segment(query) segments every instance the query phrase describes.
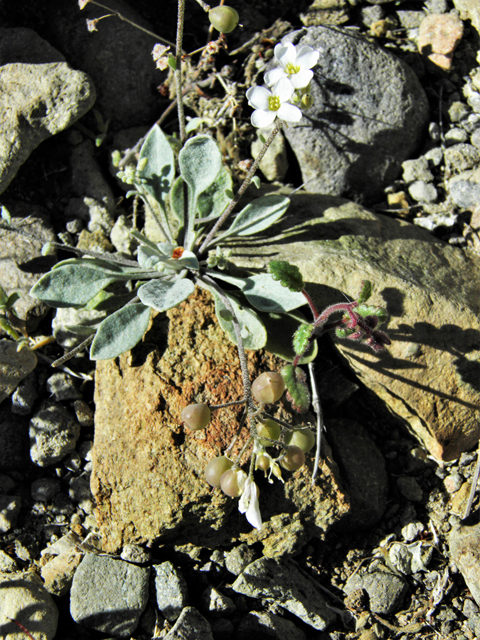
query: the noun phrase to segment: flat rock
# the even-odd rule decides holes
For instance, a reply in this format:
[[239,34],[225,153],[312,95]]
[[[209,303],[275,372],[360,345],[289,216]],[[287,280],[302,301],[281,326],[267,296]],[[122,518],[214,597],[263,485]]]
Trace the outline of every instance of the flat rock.
[[0,163],[0,194],[4,191],[15,176],[19,168],[42,141],[70,126],[91,108],[95,100],[95,90],[91,81],[85,73],[74,70],[64,62],[37,64],[13,63],[0,66]]
[[372,200],[382,195],[382,189],[393,181],[401,172],[401,163],[413,154],[428,117],[428,103],[422,87],[412,70],[390,53],[356,35],[338,28],[318,26],[295,32],[287,37],[296,44],[308,45],[321,52],[311,85],[313,104],[299,124],[289,124],[285,134],[298,160],[302,174],[310,192],[349,197],[355,200]]
[[70,611],[74,620],[89,628],[119,637],[130,637],[137,626],[141,615],[147,603],[148,595],[149,568],[139,567],[127,562],[109,557],[92,554],[86,554],[78,567],[73,579],[70,600]]
[[277,560],[264,557],[251,563],[233,583],[232,588],[237,592],[252,598],[263,598],[270,599],[278,605],[299,618],[306,624],[318,630],[324,630],[335,620],[336,614],[326,603],[323,594],[312,577],[302,571],[298,565],[292,560]]
[[404,579],[389,571],[369,571],[356,573],[349,578],[343,590],[349,595],[356,590],[363,589],[368,593],[369,599],[369,607],[372,612],[382,614],[389,614],[399,611],[403,603],[408,590],[408,586]]
[[[127,543],[141,543],[153,539],[174,540],[176,544],[190,543],[212,547],[237,541],[263,541],[265,554],[272,556],[295,552],[313,535],[319,536],[348,511],[350,505],[337,477],[337,468],[326,448],[316,486],[311,487],[312,455],[304,467],[294,474],[285,474],[285,485],[278,481],[270,485],[260,476],[260,505],[264,525],[261,531],[254,531],[243,517],[239,517],[237,501],[228,498],[218,490],[212,491],[204,478],[205,465],[227,447],[237,431],[238,419],[235,409],[214,412],[207,430],[194,432],[184,429],[181,423],[181,410],[190,403],[201,401],[216,404],[237,400],[244,395],[237,350],[219,327],[209,294],[198,291],[179,307],[168,312],[170,330],[166,338],[167,320],[157,315],[141,343],[129,354],[124,354],[114,361],[97,362],[95,399],[96,423],[91,484],[96,503],[96,515],[106,550],[113,551]],[[247,352],[251,380],[262,371],[278,369],[282,361],[264,352]],[[234,457],[246,439],[243,431],[233,450]],[[291,418],[284,408],[284,419]]]
[[18,572],[14,573],[0,573],[0,588],[2,595],[0,613],[0,639],[5,640],[25,640],[26,634],[13,620],[17,621],[34,636],[36,640],[53,640],[57,631],[58,611],[53,599],[45,589],[39,577],[32,573],[26,572]]
[[449,539],[449,546],[451,558],[456,564],[461,572],[474,600],[480,607],[480,524],[469,526],[461,526],[453,529]]
[[351,202],[312,194],[292,196],[292,203],[286,215],[276,227],[277,234],[266,246],[256,239],[233,250],[233,261],[239,267],[263,271],[271,259],[285,259],[298,266],[319,309],[358,295],[363,279],[371,280],[375,291],[368,304],[386,306],[390,316],[386,329],[392,341],[386,353],[375,354],[359,344],[335,338],[333,340],[363,383],[383,399],[393,412],[400,416],[436,459],[451,460],[475,446],[480,436],[478,416],[480,381],[478,366],[479,355],[480,262],[477,256],[450,246],[407,222],[375,214]]

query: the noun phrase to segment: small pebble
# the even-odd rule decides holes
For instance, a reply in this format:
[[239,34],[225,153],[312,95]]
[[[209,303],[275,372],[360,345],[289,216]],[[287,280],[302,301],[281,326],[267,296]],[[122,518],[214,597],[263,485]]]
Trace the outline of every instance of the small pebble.
[[32,413],[35,402],[37,400],[39,393],[37,376],[35,370],[22,381],[12,395],[11,398],[12,403],[11,407],[12,413],[19,415],[28,415]]
[[232,599],[226,596],[212,586],[210,586],[202,593],[202,602],[206,613],[212,616],[228,616],[234,613],[236,609],[236,607]]
[[21,506],[21,498],[18,496],[0,495],[0,533],[6,533],[15,527]]
[[435,147],[424,153],[424,157],[435,166],[439,166],[443,159],[443,151],[441,147]]
[[410,542],[414,541],[417,536],[425,529],[424,525],[420,522],[412,522],[402,528],[401,533],[402,537],[406,542]]
[[397,487],[401,495],[408,500],[414,502],[418,502],[422,500],[423,496],[423,492],[421,488],[416,479],[412,477],[405,476],[397,478]]
[[465,180],[458,180],[450,182],[448,186],[450,196],[454,204],[462,208],[468,208],[476,205],[480,203],[480,183],[472,182]]
[[463,481],[462,477],[459,473],[455,473],[447,476],[444,480],[445,489],[448,493],[452,494],[458,491],[462,485]]
[[418,40],[418,49],[422,54],[427,56],[430,61],[439,67],[445,70],[449,70],[452,64],[453,52],[461,39],[463,34],[463,23],[457,15],[453,14],[430,14],[425,17],[420,25]]
[[459,143],[463,143],[467,141],[468,135],[465,130],[458,127],[454,127],[446,132],[445,137],[445,142],[447,146]]
[[225,566],[229,572],[235,575],[240,575],[246,566],[255,560],[258,556],[251,547],[245,544],[240,544],[239,546],[235,547],[230,551],[225,553]]
[[429,168],[427,158],[422,156],[414,160],[407,160],[402,163],[403,175],[403,180],[408,184],[421,180],[421,181],[428,182],[432,181],[434,177]]
[[155,579],[156,597],[158,607],[165,618],[171,622],[177,620],[185,607],[188,605],[188,589],[185,579],[180,571],[171,562],[167,561],[154,566],[156,575]]
[[476,168],[480,160],[480,151],[473,145],[466,143],[459,143],[445,149],[444,155],[446,168],[448,172],[456,174],[469,169]]
[[438,197],[438,193],[436,189],[433,185],[426,182],[422,180],[417,180],[408,187],[408,191],[410,195],[415,201],[420,202],[432,203],[436,201]]
[[41,478],[34,481],[30,486],[30,490],[33,500],[43,502],[48,502],[54,498],[59,493],[61,489],[59,482],[50,478]]
[[87,403],[83,400],[76,400],[73,405],[76,417],[78,421],[82,427],[90,427],[94,425],[94,412]]
[[137,564],[144,564],[150,561],[151,555],[149,551],[138,545],[126,544],[122,549],[121,554],[121,558],[126,561]]
[[73,378],[69,375],[62,372],[53,374],[49,377],[46,383],[47,391],[53,396],[56,401],[61,401],[76,400],[82,397],[80,392],[76,388]]

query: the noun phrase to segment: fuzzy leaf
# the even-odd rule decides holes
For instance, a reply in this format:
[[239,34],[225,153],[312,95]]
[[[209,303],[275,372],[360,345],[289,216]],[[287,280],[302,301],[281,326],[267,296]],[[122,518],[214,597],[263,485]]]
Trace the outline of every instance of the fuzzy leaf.
[[274,280],[279,281],[282,286],[287,288],[293,292],[300,292],[304,287],[304,282],[300,271],[297,266],[289,264],[287,261],[275,260],[269,263],[267,269],[272,276]]
[[388,314],[386,310],[380,307],[369,305],[362,304],[355,308],[355,312],[357,312],[360,316],[365,317],[370,316],[374,316],[378,317],[378,322],[381,324],[385,322],[388,318]]
[[179,155],[179,162],[182,178],[187,182],[190,192],[190,197],[192,201],[189,205],[191,207],[190,211],[194,213],[198,196],[212,185],[222,167],[221,154],[215,141],[210,137],[206,135],[197,135],[186,142]]
[[180,175],[174,182],[172,189],[170,193],[170,198],[169,200],[170,208],[173,214],[178,221],[180,230],[184,225],[185,212],[184,209],[184,181]]
[[[259,313],[260,317],[264,324],[267,331],[267,342],[264,349],[288,362],[293,362],[297,354],[293,350],[292,337],[300,325],[304,323],[305,319],[299,311],[278,314],[272,313]],[[318,353],[318,348],[317,341],[313,340],[307,352],[301,356],[298,365],[307,364],[315,359]]]
[[159,252],[158,248],[155,247],[155,249],[149,246],[142,245],[138,247],[137,252],[137,260],[140,266],[144,269],[154,269],[156,264],[161,261],[166,262],[167,258]]
[[358,297],[357,301],[359,305],[365,303],[370,297],[372,293],[372,284],[370,281],[366,280],[362,283],[362,289]]
[[165,210],[165,199],[171,187],[174,178],[175,168],[174,156],[173,151],[167,138],[158,125],[154,125],[148,134],[140,150],[139,161],[140,167],[144,158],[149,159],[144,169],[138,170],[138,176],[146,181],[141,183],[146,192],[154,198],[160,205],[163,210]]
[[214,278],[221,280],[241,289],[246,285],[248,278],[242,278],[228,275],[228,274],[211,269],[207,269],[206,274]]
[[303,413],[307,411],[310,405],[310,394],[306,382],[306,374],[299,367],[295,367],[292,365],[286,365],[280,372],[284,379],[287,392],[287,397],[296,411]]
[[222,166],[215,180],[210,187],[199,196],[197,206],[197,224],[211,221],[219,217],[223,212],[230,202],[231,198],[226,193],[231,192],[232,186],[232,179],[230,174],[226,168]]
[[30,291],[31,295],[45,302],[51,307],[60,308],[83,305],[93,298],[99,292],[117,279],[118,275],[103,272],[86,264],[82,265],[68,265],[56,268],[42,276]]
[[103,360],[113,358],[131,349],[140,341],[147,329],[149,322],[151,311],[149,307],[142,304],[132,304],[124,307],[109,316],[104,320],[100,324],[90,350],[90,358],[93,360]]
[[195,288],[192,280],[184,279],[173,281],[166,281],[157,279],[149,282],[143,285],[138,289],[137,294],[142,303],[159,311],[165,311],[176,306],[191,295]]
[[293,337],[293,344],[294,350],[297,355],[303,355],[309,344],[310,339],[314,330],[314,326],[307,324],[301,324],[298,328]]
[[215,243],[228,237],[233,235],[242,236],[250,236],[266,229],[276,222],[286,211],[290,203],[289,197],[275,195],[267,195],[254,200],[238,213],[229,229],[215,238]]
[[306,303],[305,297],[300,293],[290,291],[272,278],[271,274],[260,274],[248,278],[245,285],[242,290],[244,294],[252,306],[261,311],[272,312],[288,312],[301,306]]
[[[234,297],[226,294],[231,303],[238,321],[241,327],[242,335],[245,348],[255,350],[263,348],[267,341],[267,333],[262,322],[256,313],[247,307],[242,307]],[[231,319],[231,315],[216,292],[212,289],[215,299],[215,309],[217,317],[222,328],[228,335],[231,340],[237,345],[237,342],[233,323]]]

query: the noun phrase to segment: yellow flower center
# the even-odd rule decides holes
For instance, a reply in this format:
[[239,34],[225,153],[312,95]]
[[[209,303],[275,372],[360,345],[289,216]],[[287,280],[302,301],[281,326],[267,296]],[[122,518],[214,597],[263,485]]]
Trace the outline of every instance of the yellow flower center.
[[285,70],[288,75],[293,75],[297,73],[301,70],[300,66],[292,64],[293,63],[287,63]]
[[280,98],[277,96],[271,96],[268,98],[269,110],[273,111],[277,111],[280,108],[281,104]]

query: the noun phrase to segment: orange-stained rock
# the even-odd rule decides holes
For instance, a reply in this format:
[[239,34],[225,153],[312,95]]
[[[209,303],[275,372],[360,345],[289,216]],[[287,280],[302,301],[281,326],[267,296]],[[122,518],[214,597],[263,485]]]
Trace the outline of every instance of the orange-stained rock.
[[418,41],[418,45],[419,51],[433,63],[444,70],[449,70],[451,66],[453,57],[453,52],[463,36],[463,24],[459,17],[454,14],[430,14],[425,17],[420,26]]

